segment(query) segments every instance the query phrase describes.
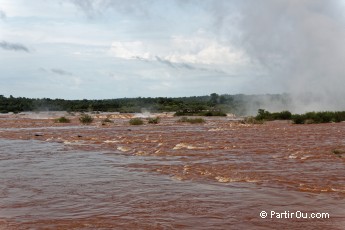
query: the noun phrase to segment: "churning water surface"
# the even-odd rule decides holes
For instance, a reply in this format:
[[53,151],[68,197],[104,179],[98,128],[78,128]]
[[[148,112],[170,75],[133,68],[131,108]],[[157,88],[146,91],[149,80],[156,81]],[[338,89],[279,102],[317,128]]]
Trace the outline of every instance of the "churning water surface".
[[[62,144],[37,141],[10,140],[0,139],[0,229],[272,229],[295,229],[299,228],[310,229],[344,229],[345,224],[344,213],[344,198],[328,194],[301,192],[282,187],[240,182],[228,183],[221,183],[199,180],[180,181],[163,174],[146,171],[142,169],[159,164],[160,158],[125,155],[117,151],[84,151],[72,149]],[[277,212],[328,212],[330,219],[278,218],[270,218],[270,210]],[[264,219],[259,216],[261,211],[267,211],[269,216]]]

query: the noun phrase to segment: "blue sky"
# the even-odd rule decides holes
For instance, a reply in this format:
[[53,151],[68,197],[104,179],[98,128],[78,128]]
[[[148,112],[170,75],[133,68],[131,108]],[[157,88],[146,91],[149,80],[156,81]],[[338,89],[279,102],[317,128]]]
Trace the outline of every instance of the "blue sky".
[[[266,0],[258,1],[248,0],[100,0],[0,0],[0,94],[7,96],[44,97],[74,99],[96,99],[100,98],[178,96],[206,95],[214,92],[219,93],[238,94],[299,92],[309,86],[311,92],[321,91],[325,94],[330,91],[341,89],[337,86],[342,82],[344,39],[344,29],[343,6],[339,1],[300,0],[282,1]],[[337,67],[331,69],[320,67],[321,62]],[[334,58],[333,62],[328,61],[331,54]],[[328,75],[328,81],[322,76]],[[296,80],[300,84],[296,88]],[[316,70],[310,72],[310,67]]]

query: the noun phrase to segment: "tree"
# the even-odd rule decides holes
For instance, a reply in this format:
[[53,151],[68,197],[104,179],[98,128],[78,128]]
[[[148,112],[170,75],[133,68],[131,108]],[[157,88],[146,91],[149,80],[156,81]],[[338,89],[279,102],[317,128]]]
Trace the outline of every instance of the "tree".
[[219,103],[219,95],[217,93],[213,93],[211,94],[210,95],[210,101],[209,101],[212,106],[214,106]]

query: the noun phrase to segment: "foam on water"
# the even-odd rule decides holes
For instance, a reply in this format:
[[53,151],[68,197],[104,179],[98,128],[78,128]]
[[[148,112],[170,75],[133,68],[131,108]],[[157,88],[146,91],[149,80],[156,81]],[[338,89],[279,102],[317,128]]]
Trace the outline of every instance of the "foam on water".
[[[333,150],[344,150],[345,124],[333,124],[302,126],[276,122],[257,125],[242,126],[237,123],[229,124],[229,120],[208,118],[207,123],[202,125],[189,125],[176,123],[177,118],[163,118],[160,124],[129,128],[127,121],[104,128],[94,126],[58,127],[44,127],[51,124],[47,121],[41,122],[39,129],[33,125],[32,120],[10,120],[0,124],[1,127],[13,127],[9,129],[1,129],[0,138],[16,139],[21,138],[29,140],[25,141],[0,139],[0,218],[5,226],[12,225],[14,229],[38,229],[42,228],[61,229],[82,229],[89,225],[97,229],[173,229],[177,228],[192,229],[226,229],[230,226],[240,229],[257,229],[258,225],[265,229],[277,228],[286,229],[315,229],[319,228],[340,229],[345,225],[343,212],[345,208],[344,197],[344,157]],[[258,215],[261,210],[285,210],[292,211],[300,210],[330,212],[331,220],[302,221],[296,220],[263,220]],[[217,129],[216,133],[207,131],[211,128]],[[35,136],[39,132],[44,136]]]

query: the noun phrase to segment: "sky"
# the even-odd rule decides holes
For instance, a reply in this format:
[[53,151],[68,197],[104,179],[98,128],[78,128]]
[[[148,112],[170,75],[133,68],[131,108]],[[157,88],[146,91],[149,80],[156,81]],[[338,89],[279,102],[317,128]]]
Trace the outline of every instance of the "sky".
[[340,0],[141,0],[0,0],[0,94],[35,98],[96,99],[130,97],[170,97],[208,95],[214,92],[220,94],[246,94],[291,93],[305,106],[312,108],[335,108],[344,107],[345,83],[345,3]]

